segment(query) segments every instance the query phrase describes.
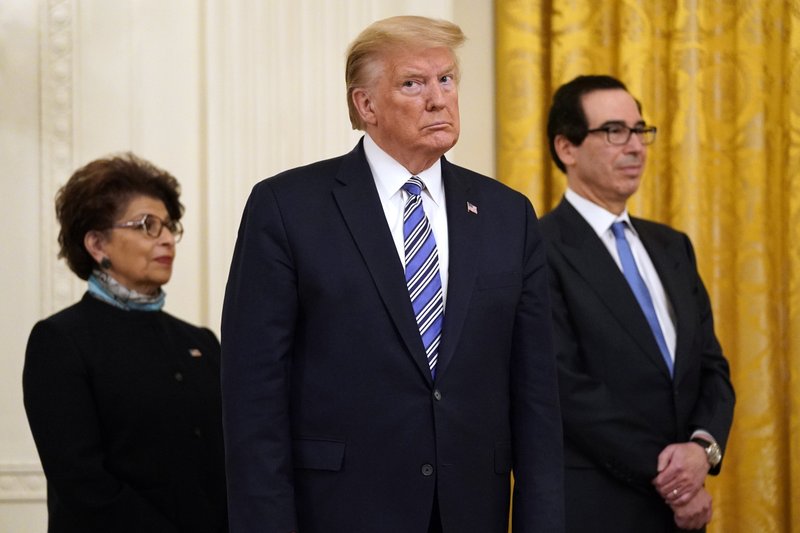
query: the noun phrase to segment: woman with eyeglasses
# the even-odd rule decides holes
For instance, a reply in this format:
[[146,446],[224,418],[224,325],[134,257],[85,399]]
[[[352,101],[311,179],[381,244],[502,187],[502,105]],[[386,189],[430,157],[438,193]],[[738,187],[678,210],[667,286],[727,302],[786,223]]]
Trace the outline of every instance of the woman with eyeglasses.
[[215,533],[227,531],[227,519],[219,383],[219,342],[210,330],[193,326],[162,311],[165,295],[162,286],[170,280],[177,243],[182,235],[179,183],[172,175],[131,154],[93,161],[75,172],[56,196],[56,213],[61,226],[59,235],[60,253],[75,274],[88,282],[88,291],[78,303],[34,325],[28,341],[23,376],[25,409],[48,483],[49,532],[114,533],[174,532]]

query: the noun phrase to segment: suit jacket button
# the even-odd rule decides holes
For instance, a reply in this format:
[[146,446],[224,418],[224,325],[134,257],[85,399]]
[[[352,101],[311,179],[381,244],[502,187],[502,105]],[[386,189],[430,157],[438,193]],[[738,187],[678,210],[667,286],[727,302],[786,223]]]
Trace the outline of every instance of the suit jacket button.
[[432,475],[434,471],[434,469],[432,465],[427,463],[422,465],[421,470],[422,475],[428,477]]
[[440,391],[437,389],[435,389],[433,393],[433,395],[434,399],[438,401],[442,399],[442,395]]
[[176,372],[174,375],[174,379],[178,382],[182,382],[184,378],[183,379],[183,374],[180,372]]

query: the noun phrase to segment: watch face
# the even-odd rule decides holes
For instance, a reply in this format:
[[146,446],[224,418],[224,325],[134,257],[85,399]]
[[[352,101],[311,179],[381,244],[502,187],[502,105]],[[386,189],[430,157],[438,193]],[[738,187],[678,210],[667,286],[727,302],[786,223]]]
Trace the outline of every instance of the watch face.
[[701,438],[695,438],[691,440],[704,448],[710,466],[713,468],[717,466],[721,460],[722,456],[721,449],[718,443],[709,441]]
[[721,449],[717,443],[711,443],[706,450],[707,454],[710,463],[714,468],[721,460]]

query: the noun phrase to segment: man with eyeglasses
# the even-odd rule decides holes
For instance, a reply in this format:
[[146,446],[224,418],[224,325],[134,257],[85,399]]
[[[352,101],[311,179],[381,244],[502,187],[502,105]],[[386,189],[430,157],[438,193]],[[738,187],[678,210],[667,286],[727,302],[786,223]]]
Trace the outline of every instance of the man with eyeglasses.
[[698,273],[689,237],[664,225],[629,216],[625,203],[639,188],[649,145],[655,141],[656,128],[645,124],[639,104],[620,81],[608,76],[580,76],[556,90],[548,120],[549,149],[558,168],[566,174],[568,188],[560,205],[542,219],[542,231],[548,246],[548,260],[565,445],[566,522],[568,532],[667,532],[705,528],[712,515],[711,497],[704,487],[706,474],[718,474],[731,423],[735,399],[727,362],[715,335],[709,298]]

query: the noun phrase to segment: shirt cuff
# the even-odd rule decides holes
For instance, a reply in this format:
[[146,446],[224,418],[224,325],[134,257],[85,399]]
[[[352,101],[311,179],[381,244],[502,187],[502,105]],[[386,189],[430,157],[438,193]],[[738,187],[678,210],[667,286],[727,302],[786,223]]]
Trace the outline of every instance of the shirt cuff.
[[696,429],[691,435],[690,440],[695,438],[699,438],[715,443],[717,443],[716,439],[708,432],[702,429]]

